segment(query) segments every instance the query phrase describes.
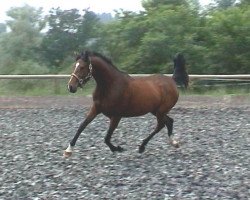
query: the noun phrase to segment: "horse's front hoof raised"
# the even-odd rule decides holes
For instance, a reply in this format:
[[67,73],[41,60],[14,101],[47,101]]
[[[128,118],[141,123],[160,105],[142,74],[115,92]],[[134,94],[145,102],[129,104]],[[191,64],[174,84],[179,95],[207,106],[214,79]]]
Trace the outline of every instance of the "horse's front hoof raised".
[[72,152],[70,152],[64,151],[63,156],[65,158],[67,158],[71,156],[72,154]]

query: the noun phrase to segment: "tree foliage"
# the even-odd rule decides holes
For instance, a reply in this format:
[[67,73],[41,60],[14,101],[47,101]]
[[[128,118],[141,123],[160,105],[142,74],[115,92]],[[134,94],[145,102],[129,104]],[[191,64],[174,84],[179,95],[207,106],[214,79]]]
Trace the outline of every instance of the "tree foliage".
[[[214,3],[206,8],[201,8],[198,0],[143,0],[144,11],[138,13],[121,10],[117,11],[115,18],[108,22],[103,23],[99,16],[88,10],[80,11],[76,9],[62,10],[60,8],[52,9],[45,19],[41,9],[35,9],[27,5],[23,7],[10,9],[7,14],[12,18],[4,25],[0,25],[0,66],[1,74],[18,73],[48,73],[47,65],[51,73],[58,73],[73,62],[74,51],[81,51],[87,49],[98,51],[110,57],[118,67],[130,73],[173,73],[173,56],[178,52],[182,52],[187,60],[187,66],[189,73],[216,74],[250,73],[250,20],[250,5],[249,0],[214,0]],[[10,30],[6,33],[6,26]]]
[[5,33],[6,33],[7,29],[5,24],[4,23],[0,23],[0,34]]
[[86,46],[88,41],[92,38],[96,38],[97,36],[98,19],[96,15],[92,12],[85,10],[83,11],[85,12],[83,16],[80,14],[79,10],[75,9],[67,10],[61,10],[60,8],[56,8],[51,10],[49,15],[47,19],[48,19],[48,25],[49,29],[44,38],[41,47],[43,54],[44,60],[47,61],[48,65],[53,66],[60,67],[63,63],[69,54],[73,56],[73,52],[82,49]]
[[242,8],[238,7],[233,7],[223,11],[217,11],[213,13],[211,18],[207,20],[207,31],[211,33],[209,39],[208,37],[207,43],[212,50],[209,55],[211,61],[210,65],[209,73],[222,73],[226,74],[241,73],[249,73],[250,49],[250,39],[249,35],[250,31],[250,6]]
[[[33,72],[36,73],[42,73],[46,71],[44,67],[36,67],[35,66],[36,70],[34,70],[34,66],[42,65],[39,60],[40,56],[38,49],[40,46],[42,40],[42,36],[41,32],[45,24],[41,15],[43,9],[36,9],[27,5],[19,8],[13,8],[8,11],[7,14],[12,20],[7,21],[6,26],[11,30],[1,35],[0,42],[0,53],[1,51],[0,65],[1,73],[11,74],[20,73],[27,73],[29,74]],[[23,67],[21,66],[26,66],[21,70],[19,70]]]

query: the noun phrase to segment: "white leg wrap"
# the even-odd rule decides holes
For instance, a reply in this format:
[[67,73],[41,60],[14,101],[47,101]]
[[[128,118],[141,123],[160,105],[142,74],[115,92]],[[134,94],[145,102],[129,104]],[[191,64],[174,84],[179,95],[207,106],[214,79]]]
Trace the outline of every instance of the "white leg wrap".
[[65,151],[65,152],[72,153],[73,152],[73,148],[69,143],[69,145]]

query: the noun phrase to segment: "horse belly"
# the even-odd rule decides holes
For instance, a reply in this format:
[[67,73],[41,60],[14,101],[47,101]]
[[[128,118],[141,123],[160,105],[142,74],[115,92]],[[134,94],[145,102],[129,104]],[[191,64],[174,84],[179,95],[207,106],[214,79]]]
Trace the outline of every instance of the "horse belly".
[[137,94],[131,99],[129,104],[125,112],[128,117],[133,116],[139,116],[144,115],[151,112],[155,112],[161,103],[160,96],[158,95],[151,94],[143,95]]
[[156,103],[152,103],[152,99],[144,99],[144,101],[143,101],[140,99],[133,98],[133,100],[127,101],[121,101],[118,103],[103,104],[98,106],[98,109],[106,116],[110,117],[114,116],[127,117],[139,116],[144,115],[150,112],[151,112],[157,108]]
[[122,105],[118,106],[106,107],[102,109],[102,113],[106,116],[110,117],[114,116],[127,117],[131,117],[144,115],[150,112],[151,112],[152,108],[150,108],[146,105],[142,106],[143,105],[131,105],[121,106]]

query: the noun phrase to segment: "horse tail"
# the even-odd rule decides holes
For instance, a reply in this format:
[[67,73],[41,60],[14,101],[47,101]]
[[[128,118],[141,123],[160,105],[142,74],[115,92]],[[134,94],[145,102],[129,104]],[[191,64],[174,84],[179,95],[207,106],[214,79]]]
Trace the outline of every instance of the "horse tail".
[[187,89],[189,82],[189,77],[186,68],[186,64],[185,59],[182,53],[177,53],[174,58],[174,70],[172,78],[173,78],[178,86],[183,87],[183,85],[185,89]]

